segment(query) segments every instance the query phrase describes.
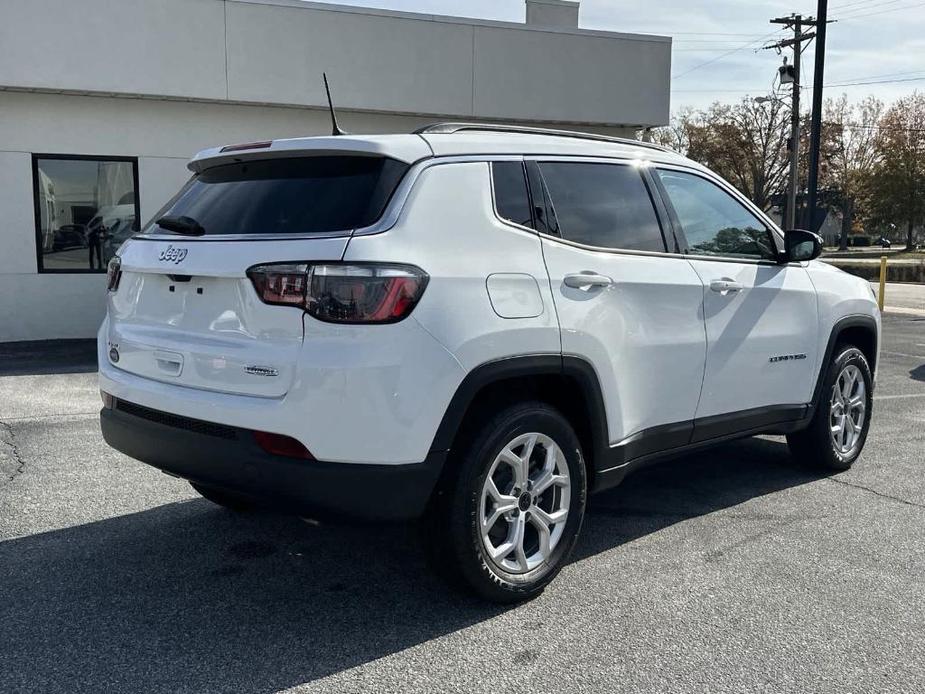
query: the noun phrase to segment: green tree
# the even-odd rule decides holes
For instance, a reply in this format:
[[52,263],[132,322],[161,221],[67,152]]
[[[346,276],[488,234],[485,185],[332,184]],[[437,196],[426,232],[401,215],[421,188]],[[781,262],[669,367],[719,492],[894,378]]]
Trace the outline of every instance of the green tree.
[[870,178],[870,205],[872,218],[884,226],[894,224],[906,229],[906,246],[911,250],[914,246],[916,228],[925,224],[925,95],[917,92],[910,96],[899,100],[888,109],[878,124],[875,145],[877,160]]

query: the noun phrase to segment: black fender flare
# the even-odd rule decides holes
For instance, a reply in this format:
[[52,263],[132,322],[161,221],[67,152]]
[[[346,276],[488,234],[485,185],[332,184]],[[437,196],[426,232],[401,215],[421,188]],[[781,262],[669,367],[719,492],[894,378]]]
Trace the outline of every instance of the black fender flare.
[[[872,316],[860,314],[843,317],[836,321],[831,330],[822,359],[813,393],[812,400],[805,418],[806,422],[811,420],[822,397],[822,391],[826,373],[835,349],[843,333],[850,328],[861,328],[869,332],[872,338],[875,356],[879,350],[879,337],[876,320]],[[876,364],[872,362],[871,367],[875,368]]]
[[585,406],[590,416],[589,426],[593,450],[586,452],[596,466],[605,460],[609,445],[609,436],[605,406],[599,379],[594,367],[585,359],[571,355],[546,354],[512,356],[483,363],[468,373],[456,390],[446,410],[432,442],[431,451],[447,452],[451,450],[454,439],[472,403],[480,391],[491,384],[508,379],[535,376],[560,376],[573,380],[583,394]]

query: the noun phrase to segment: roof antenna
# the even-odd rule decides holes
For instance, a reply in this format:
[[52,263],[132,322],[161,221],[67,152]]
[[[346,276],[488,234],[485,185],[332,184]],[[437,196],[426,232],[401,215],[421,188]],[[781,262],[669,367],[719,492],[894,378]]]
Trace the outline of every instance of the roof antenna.
[[339,136],[349,134],[340,129],[337,122],[334,106],[332,101],[327,77],[325,72],[323,72],[323,77],[327,98],[332,124],[332,135]]

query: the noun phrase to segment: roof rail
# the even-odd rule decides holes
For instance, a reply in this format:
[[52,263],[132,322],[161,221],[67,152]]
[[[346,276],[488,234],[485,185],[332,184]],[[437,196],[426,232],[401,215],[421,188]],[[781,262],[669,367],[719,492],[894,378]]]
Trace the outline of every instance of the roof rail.
[[488,123],[450,122],[439,122],[416,129],[412,134],[452,134],[464,131],[478,131],[512,133],[529,134],[562,137],[600,141],[643,147],[668,152],[674,152],[670,148],[653,143],[626,138],[614,137],[592,133],[524,126]]

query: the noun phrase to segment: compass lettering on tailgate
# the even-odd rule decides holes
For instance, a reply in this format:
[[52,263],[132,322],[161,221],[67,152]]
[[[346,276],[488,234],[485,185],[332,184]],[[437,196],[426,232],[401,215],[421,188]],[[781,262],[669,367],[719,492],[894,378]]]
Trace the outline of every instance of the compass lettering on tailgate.
[[188,249],[184,248],[176,248],[170,245],[162,251],[158,257],[158,260],[164,262],[172,262],[175,264],[182,262],[188,254]]

